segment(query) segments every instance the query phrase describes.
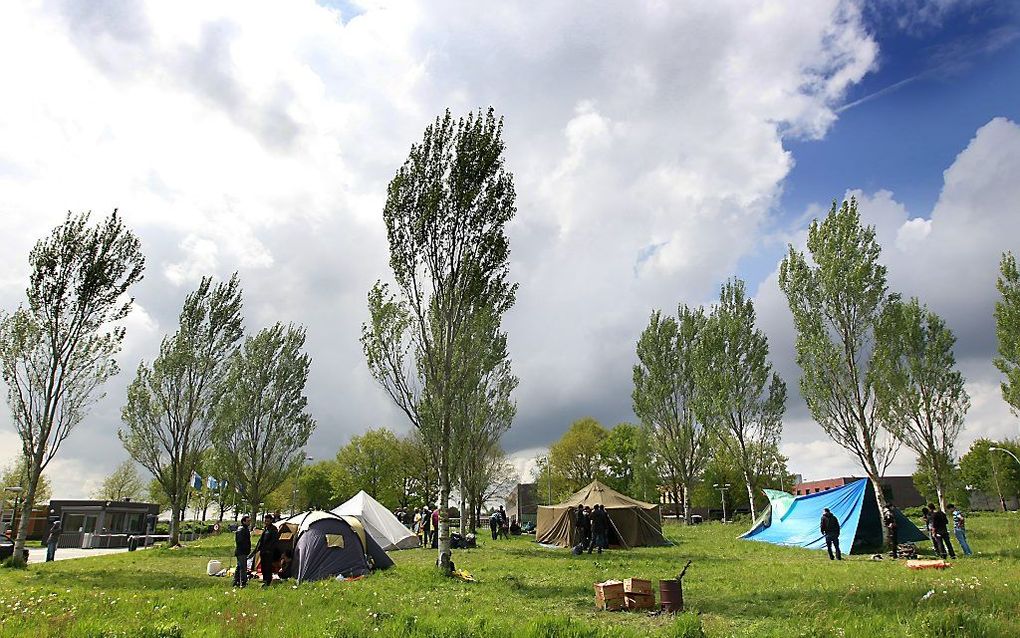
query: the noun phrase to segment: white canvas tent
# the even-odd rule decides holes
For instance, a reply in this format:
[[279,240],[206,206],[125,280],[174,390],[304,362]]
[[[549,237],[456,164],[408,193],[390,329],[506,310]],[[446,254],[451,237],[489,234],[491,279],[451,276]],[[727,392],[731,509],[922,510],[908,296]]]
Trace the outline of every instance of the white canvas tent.
[[385,550],[406,549],[419,547],[419,538],[405,527],[388,509],[362,490],[349,500],[332,510],[334,514],[345,516],[354,516],[360,520],[366,532]]

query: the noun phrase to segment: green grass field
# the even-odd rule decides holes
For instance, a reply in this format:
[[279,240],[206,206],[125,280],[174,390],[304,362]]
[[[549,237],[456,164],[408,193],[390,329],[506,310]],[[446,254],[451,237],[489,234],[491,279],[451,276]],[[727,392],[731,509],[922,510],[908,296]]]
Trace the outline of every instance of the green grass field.
[[[443,578],[433,570],[434,552],[415,550],[394,553],[397,567],[356,582],[326,582],[233,591],[228,580],[204,575],[209,558],[230,559],[231,535],[206,539],[179,550],[158,549],[31,566],[27,571],[0,569],[0,634],[5,637],[176,638],[235,636],[289,636],[342,637],[567,636],[816,636],[833,637],[918,636],[1020,636],[1020,520],[1014,513],[971,517],[970,542],[978,554],[944,571],[911,571],[899,563],[854,556],[842,563],[830,562],[823,552],[790,549],[733,539],[740,529],[713,523],[690,528],[668,525],[667,534],[676,546],[610,552],[600,557],[544,549],[524,538],[495,542],[482,538],[480,549],[455,552],[455,561],[479,580],[474,584]],[[607,579],[634,576],[656,579],[676,574],[688,558],[694,561],[684,581],[689,613],[676,618],[624,612],[599,612],[594,609],[592,583]]]

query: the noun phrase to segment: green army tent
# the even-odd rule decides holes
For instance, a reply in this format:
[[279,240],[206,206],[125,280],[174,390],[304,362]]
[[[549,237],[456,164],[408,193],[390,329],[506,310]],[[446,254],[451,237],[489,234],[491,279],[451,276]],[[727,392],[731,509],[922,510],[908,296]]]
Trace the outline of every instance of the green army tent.
[[536,536],[536,542],[563,547],[571,547],[578,543],[580,538],[575,525],[576,508],[600,504],[604,506],[610,518],[609,545],[627,548],[641,546],[657,546],[670,544],[662,535],[660,510],[658,505],[642,502],[619,493],[596,480],[563,502],[556,505],[538,507]]

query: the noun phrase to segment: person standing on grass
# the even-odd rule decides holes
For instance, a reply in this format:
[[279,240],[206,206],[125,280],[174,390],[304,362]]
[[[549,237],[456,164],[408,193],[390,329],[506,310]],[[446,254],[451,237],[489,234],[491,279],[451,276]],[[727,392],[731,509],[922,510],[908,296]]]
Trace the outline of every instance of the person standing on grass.
[[598,554],[602,554],[603,548],[608,548],[607,538],[609,518],[602,504],[595,505],[591,515],[591,533],[593,537],[593,542],[588,549],[588,553],[591,554],[593,547],[597,548]]
[[427,506],[423,506],[420,513],[421,517],[421,535],[422,537],[421,548],[428,548],[431,537],[431,511]]
[[489,523],[492,540],[495,541],[498,537],[500,524],[498,511],[490,512]]
[[260,568],[262,573],[263,581],[262,587],[267,588],[272,584],[273,564],[276,559],[278,536],[278,531],[274,524],[275,519],[272,514],[266,514],[264,520],[264,528],[256,547],[256,551],[259,555]]
[[888,531],[888,534],[892,548],[892,556],[894,559],[898,558],[898,526],[894,510],[891,505],[887,505],[883,514],[883,522]]
[[46,542],[47,550],[45,562],[50,562],[55,560],[55,556],[61,533],[62,535],[62,523],[59,519],[54,521],[47,535]]
[[952,513],[954,528],[954,534],[958,541],[965,556],[971,556],[972,552],[966,537],[965,516],[954,504],[949,504],[948,508]]
[[949,521],[946,513],[939,509],[934,504],[929,503],[929,510],[931,518],[932,533],[936,551],[942,559],[947,559],[947,551],[949,557],[956,559],[955,552],[949,537],[948,528]]
[[248,577],[247,561],[251,551],[251,541],[249,524],[250,522],[250,517],[246,515],[241,517],[241,520],[235,532],[235,554],[237,564],[233,580],[233,586],[242,588],[247,585]]
[[579,540],[579,545],[582,551],[588,548],[591,543],[591,521],[590,516],[586,509],[580,505],[576,507],[575,518],[575,526],[578,532]]
[[820,532],[825,537],[826,547],[830,560],[842,560],[841,552],[839,544],[840,524],[837,518],[831,512],[829,508],[824,508],[820,523]]

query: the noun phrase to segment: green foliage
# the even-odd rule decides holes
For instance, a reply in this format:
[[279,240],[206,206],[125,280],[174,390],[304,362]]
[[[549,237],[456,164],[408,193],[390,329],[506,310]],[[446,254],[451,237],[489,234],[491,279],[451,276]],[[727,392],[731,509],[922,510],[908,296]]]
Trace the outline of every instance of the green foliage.
[[127,460],[122,463],[109,475],[105,479],[98,489],[92,493],[92,498],[102,500],[122,501],[126,499],[137,500],[143,495],[144,485],[133,461]]
[[23,570],[27,569],[27,564],[20,555],[14,554],[0,562],[0,567],[7,569]]
[[346,501],[360,490],[364,490],[389,509],[397,509],[402,496],[403,476],[405,469],[402,465],[400,442],[393,432],[385,428],[368,429],[364,434],[352,437],[351,441],[337,452],[335,467],[333,500],[340,502]]
[[303,468],[298,477],[298,488],[299,498],[298,509],[302,510],[311,509],[330,509],[338,504],[333,498],[333,479],[337,470],[335,461],[329,460],[323,460]]
[[995,305],[996,332],[999,356],[993,361],[1006,378],[1001,384],[1001,389],[1004,400],[1009,404],[1014,412],[1020,411],[1020,274],[1015,257],[1010,251],[1003,254],[1000,264],[1000,275],[997,281],[997,286],[1002,298]]
[[126,334],[122,321],[128,315],[133,301],[127,291],[143,277],[144,261],[139,240],[122,222],[116,211],[93,226],[89,226],[90,214],[71,214],[45,238],[36,243],[29,256],[30,274],[26,295],[28,305],[10,314],[0,312],[0,377],[6,386],[12,424],[21,441],[21,454],[28,462],[27,481],[23,484],[21,521],[16,538],[17,549],[23,548],[40,476],[61,445],[101,396],[101,387],[120,370],[115,359]]
[[782,418],[785,412],[786,384],[773,370],[768,358],[768,339],[757,327],[753,301],[746,296],[744,281],[734,279],[722,285],[719,305],[714,307],[705,326],[703,341],[705,359],[697,379],[699,389],[696,409],[701,419],[715,431],[719,441],[736,464],[747,493],[752,517],[758,515],[755,503],[755,481],[776,460],[775,451],[782,435]]
[[626,494],[634,494],[634,486],[636,465],[635,461],[638,450],[641,428],[629,423],[619,423],[610,430],[605,438],[601,441],[599,451],[603,465],[607,484],[614,489]]
[[990,446],[1009,450],[1020,458],[1020,444],[1016,441],[994,441],[983,438],[975,441],[960,460],[960,468],[963,480],[966,484],[999,498],[1014,496],[1020,497],[1020,466],[1008,454],[998,451],[991,451]]
[[243,345],[230,358],[221,396],[216,406],[216,415],[212,438],[228,471],[243,499],[254,508],[271,494],[305,461],[304,449],[316,423],[306,411],[307,401],[304,391],[312,359],[303,352],[306,334],[304,328],[278,323],[244,339]]
[[[800,390],[812,415],[832,440],[852,453],[868,477],[875,483],[890,465],[898,448],[895,437],[883,435],[881,424],[875,417],[875,390],[870,369],[871,357],[876,345],[875,328],[888,299],[885,267],[879,263],[881,249],[875,237],[875,227],[861,225],[856,199],[838,205],[835,201],[824,220],[813,220],[809,228],[807,245],[812,261],[791,246],[780,267],[779,284],[787,298],[796,330],[797,361],[802,371]],[[880,505],[884,505],[884,496],[877,490]]]
[[191,477],[210,444],[214,422],[214,408],[222,395],[228,360],[242,334],[242,293],[236,272],[228,281],[213,285],[210,277],[204,277],[196,290],[186,297],[179,318],[178,331],[162,340],[159,354],[150,366],[143,361],[139,364],[135,378],[128,388],[126,402],[122,409],[123,428],[118,431],[118,436],[131,457],[150,472],[160,484],[172,511],[170,543],[177,544],[177,525],[189,494]]
[[943,457],[939,463],[941,476],[937,477],[930,465],[922,458],[918,458],[917,467],[912,476],[914,485],[927,502],[947,504],[952,503],[965,508],[969,506],[969,495],[966,487],[967,483],[961,470],[957,468],[953,460]]
[[563,478],[570,493],[578,490],[596,479],[604,479],[605,475],[602,456],[602,446],[609,433],[598,421],[591,417],[584,417],[573,422],[568,430],[550,448],[549,454],[552,470]]
[[[14,486],[26,486],[29,481],[29,464],[24,456],[18,456],[0,471],[0,488]],[[36,490],[35,498],[37,502],[49,501],[53,495],[49,478],[43,473],[39,478]],[[21,505],[21,496],[19,492],[12,499],[15,503],[15,510]],[[10,498],[10,493],[4,493],[1,498]]]

